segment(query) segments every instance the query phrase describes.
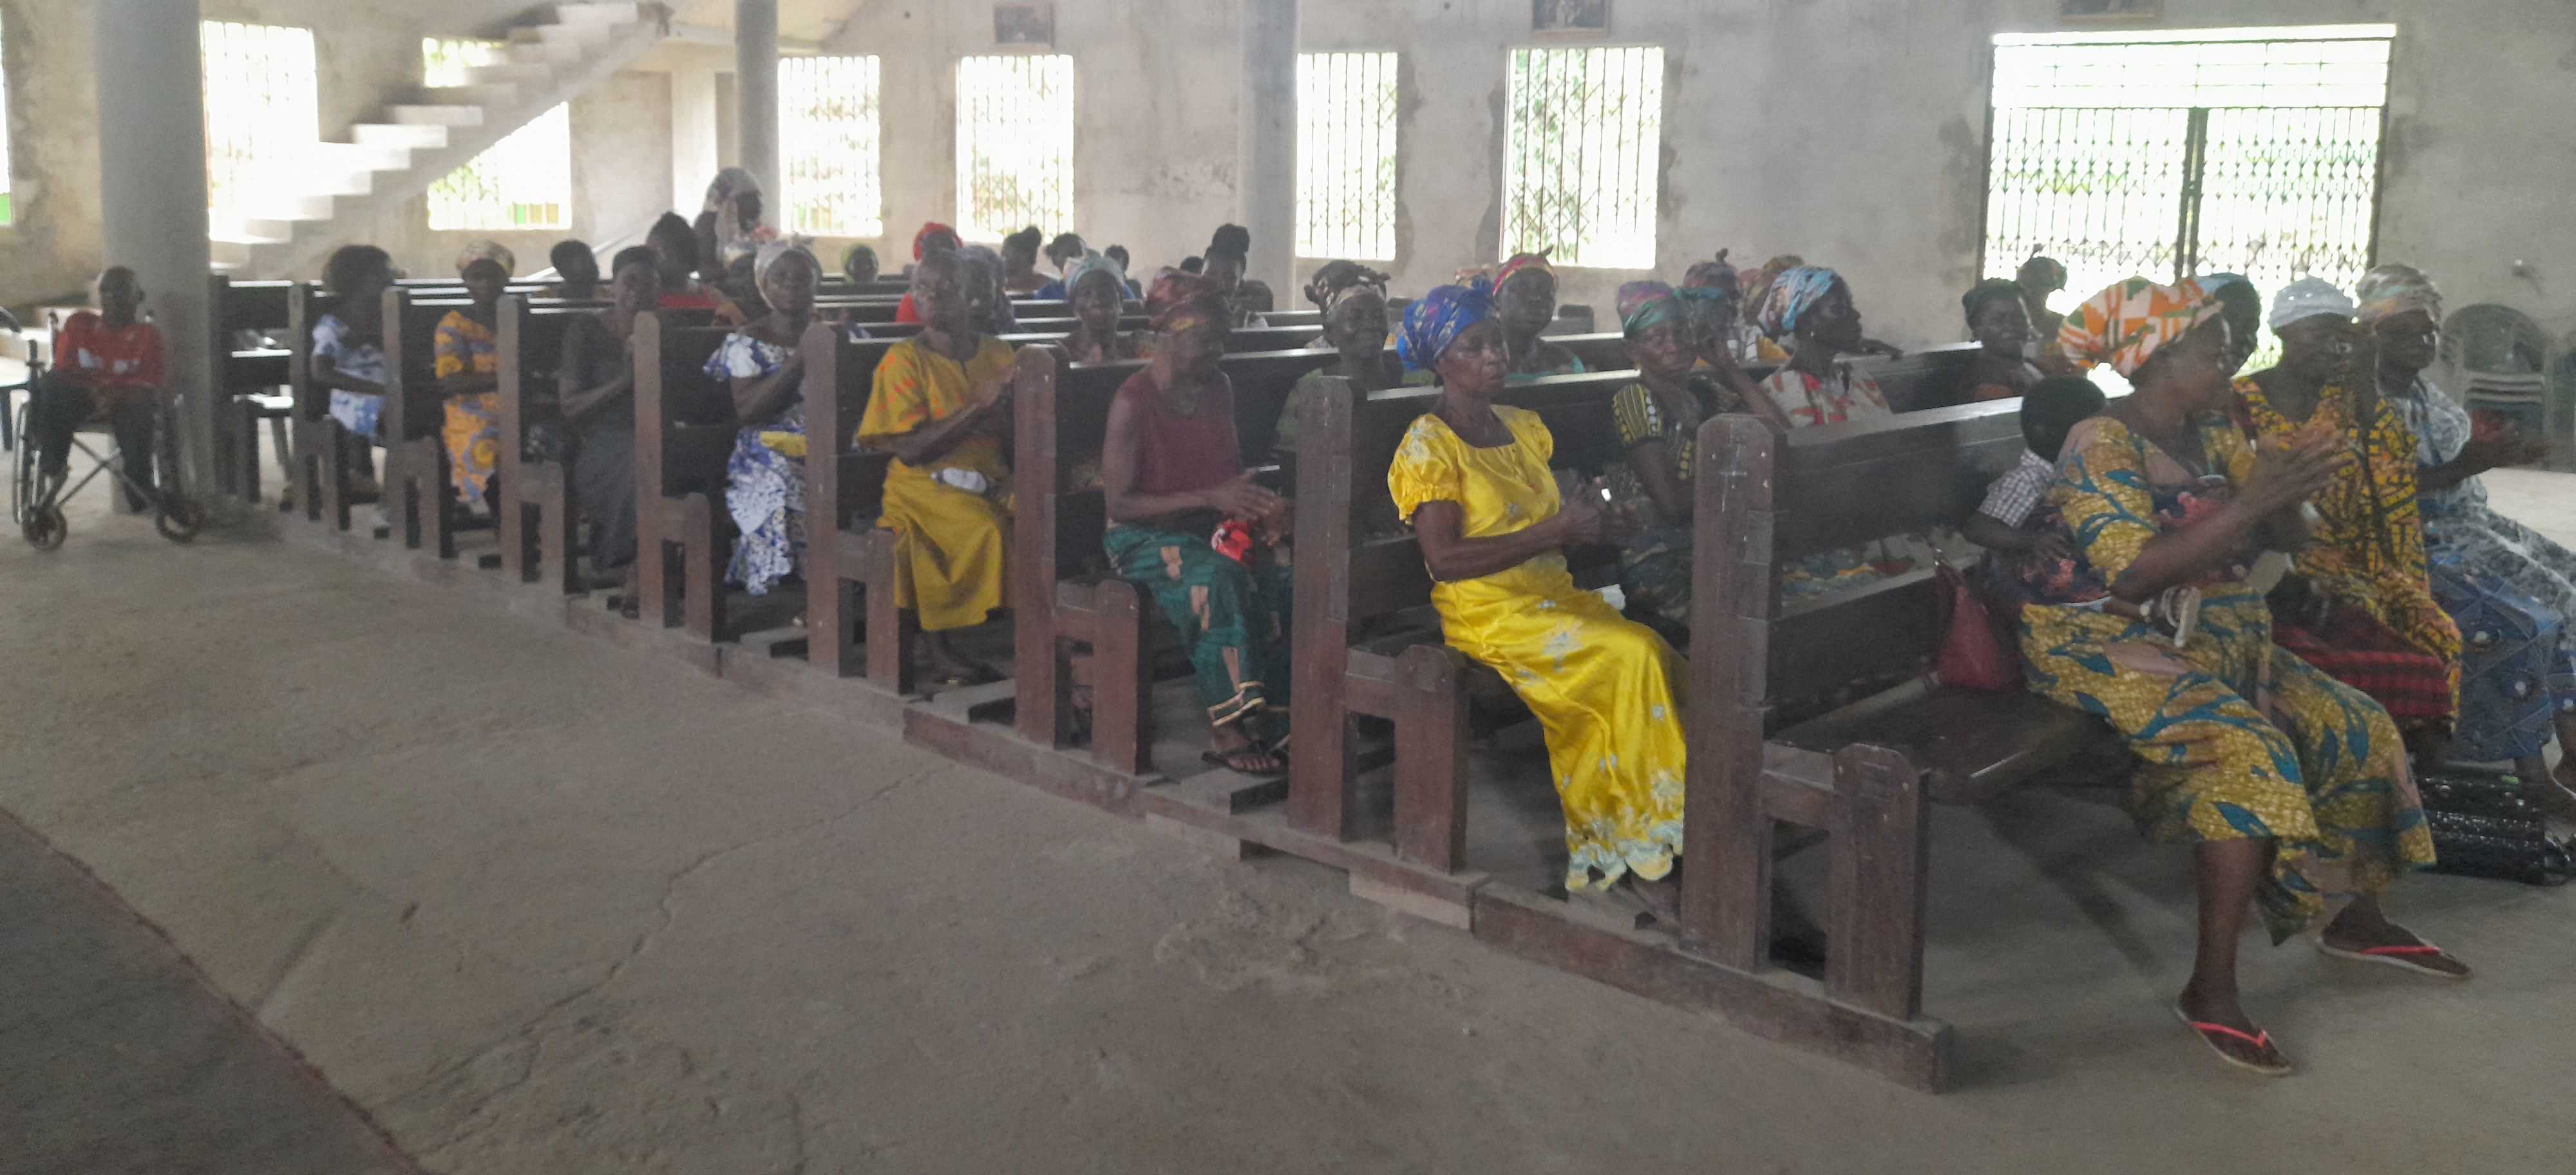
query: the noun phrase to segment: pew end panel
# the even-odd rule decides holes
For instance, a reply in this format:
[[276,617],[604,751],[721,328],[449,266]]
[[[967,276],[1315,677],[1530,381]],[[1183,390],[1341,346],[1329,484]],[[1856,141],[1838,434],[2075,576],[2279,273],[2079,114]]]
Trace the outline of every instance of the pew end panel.
[[443,316],[466,305],[461,299],[427,300],[398,284],[383,294],[384,347],[387,379],[379,427],[385,452],[380,480],[397,542],[407,549],[430,548],[441,561],[456,558],[457,503],[452,501],[448,483],[448,462],[441,433],[446,413],[434,375],[434,332]]
[[817,322],[799,344],[807,359],[808,640],[808,664],[834,679],[864,676],[872,686],[902,697],[916,692],[913,654],[919,627],[913,613],[896,605],[895,536],[877,525],[890,454],[855,450],[853,441],[872,391],[874,369],[893,344],[889,339],[852,340],[843,324]]
[[640,316],[630,345],[636,377],[636,470],[639,610],[649,625],[683,628],[695,642],[714,643],[723,627],[722,571],[729,552],[729,519],[723,511],[727,464],[736,437],[729,389],[715,387],[703,372],[705,362],[729,332],[726,328],[695,328],[670,325],[657,313]]

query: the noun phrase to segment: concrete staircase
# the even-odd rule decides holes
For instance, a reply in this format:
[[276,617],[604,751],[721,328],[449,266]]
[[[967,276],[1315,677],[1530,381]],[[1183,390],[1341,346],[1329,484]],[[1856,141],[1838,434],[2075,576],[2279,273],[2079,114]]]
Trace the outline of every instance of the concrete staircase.
[[212,225],[211,237],[215,267],[248,278],[315,277],[321,262],[347,235],[333,230],[339,218],[368,216],[410,201],[505,137],[558,105],[594,87],[653,50],[669,33],[670,11],[664,4],[629,2],[553,3],[541,22],[519,26],[509,36],[504,63],[474,68],[466,86],[416,89],[418,101],[385,106],[382,121],[353,126],[351,143],[313,143],[308,163],[288,170],[281,188]]

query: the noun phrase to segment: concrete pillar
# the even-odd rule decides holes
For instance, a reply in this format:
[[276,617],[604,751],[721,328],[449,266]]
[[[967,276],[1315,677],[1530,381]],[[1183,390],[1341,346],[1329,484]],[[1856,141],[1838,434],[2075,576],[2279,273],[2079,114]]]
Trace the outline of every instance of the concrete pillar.
[[703,200],[707,184],[721,166],[717,73],[708,69],[682,69],[672,74],[673,128],[673,208],[693,219]]
[[[774,205],[782,178],[779,166],[778,43],[777,0],[736,0],[737,75],[739,130],[739,164],[769,188]],[[775,220],[780,214],[774,209],[765,215]]]
[[184,474],[195,498],[213,511],[223,502],[213,479],[213,332],[210,322],[210,247],[198,0],[95,0],[93,60],[97,91],[104,252],[107,263],[133,267],[148,295],[146,307],[165,339],[165,363],[173,391],[184,397],[179,430]]
[[1296,284],[1294,271],[1297,126],[1296,75],[1298,32],[1298,0],[1244,0],[1241,34],[1242,67],[1239,106],[1238,209],[1253,244],[1246,275],[1269,283],[1284,305]]

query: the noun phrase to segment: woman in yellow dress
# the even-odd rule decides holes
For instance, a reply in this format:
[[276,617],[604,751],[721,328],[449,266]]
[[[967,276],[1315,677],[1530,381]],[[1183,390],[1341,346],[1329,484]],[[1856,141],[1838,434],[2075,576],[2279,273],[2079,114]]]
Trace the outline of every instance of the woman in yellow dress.
[[2193,971],[2173,1010],[2227,1063],[2276,1076],[2292,1070],[2273,1040],[2250,1021],[2239,1000],[2235,951],[2249,901],[2278,942],[2311,927],[2323,952],[2445,978],[2466,977],[2466,966],[2386,918],[2377,895],[2402,874],[2433,861],[2431,838],[2395,727],[2382,707],[2275,645],[2265,597],[2246,580],[2259,549],[2293,550],[2305,540],[2300,504],[2331,481],[2343,451],[2331,436],[2267,441],[2259,454],[2225,417],[2233,352],[2218,300],[2201,290],[2132,279],[2105,290],[2065,319],[2060,340],[2073,361],[2110,363],[2136,391],[2070,431],[2046,502],[2076,558],[2028,581],[2020,638],[2032,691],[2101,717],[2121,734],[2137,760],[2129,797],[2131,813],[2150,840],[2193,844],[2200,927]]
[[512,252],[488,240],[468,247],[457,260],[470,305],[447,313],[433,330],[433,369],[437,395],[444,401],[442,435],[451,486],[459,500],[470,506],[498,506],[486,498],[497,473],[500,426],[498,392],[497,305],[515,266]]
[[1437,288],[1407,309],[1398,349],[1408,368],[1433,370],[1442,391],[1437,409],[1413,422],[1389,470],[1388,483],[1395,507],[1418,535],[1447,644],[1499,672],[1541,721],[1566,825],[1568,892],[1599,892],[1624,879],[1661,918],[1672,920],[1677,910],[1677,860],[1682,850],[1685,753],[1680,661],[1662,638],[1574,584],[1561,548],[1606,540],[1612,527],[1598,483],[1564,503],[1551,470],[1552,436],[1534,412],[1491,404],[1510,376],[1509,348],[1485,284]]
[[858,443],[892,452],[879,527],[896,532],[897,604],[916,610],[936,679],[946,685],[978,684],[1000,679],[991,667],[967,659],[949,643],[948,633],[983,623],[1004,602],[1010,502],[1006,453],[1010,420],[1009,384],[1014,348],[981,332],[972,312],[967,263],[952,253],[929,253],[915,267],[909,295],[924,324],[921,334],[894,344],[876,368],[871,396],[856,437]]

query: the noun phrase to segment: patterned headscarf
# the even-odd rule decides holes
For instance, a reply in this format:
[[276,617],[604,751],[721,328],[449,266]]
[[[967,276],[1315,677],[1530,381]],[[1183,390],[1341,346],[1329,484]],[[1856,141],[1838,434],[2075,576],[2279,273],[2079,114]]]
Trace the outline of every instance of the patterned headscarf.
[[1448,285],[1435,288],[1408,306],[1398,333],[1398,353],[1408,371],[1426,371],[1432,369],[1445,349],[1469,328],[1493,316],[1493,286],[1479,278],[1465,285]]
[[1682,304],[1676,291],[1666,283],[1648,280],[1625,283],[1619,288],[1615,303],[1624,334],[1631,339],[1654,325],[1680,317]]
[[1978,283],[1962,296],[1963,311],[1972,331],[1979,312],[1990,302],[2008,301],[2018,306],[2022,304],[2021,290],[2017,283],[2006,279],[1987,279]]
[[1530,272],[1546,274],[1553,282],[1557,276],[1545,251],[1517,253],[1507,260],[1494,272],[1492,287],[1497,293],[1515,277]]
[[1780,255],[1774,257],[1752,273],[1751,277],[1741,284],[1742,303],[1749,313],[1758,313],[1779,275],[1790,269],[1804,266],[1804,259],[1797,255]]
[[1231,309],[1214,280],[1203,275],[1167,268],[1160,272],[1147,295],[1146,307],[1152,318],[1152,329],[1158,333],[1186,329],[1203,321],[1222,328],[1230,325],[1233,319]]
[[2292,283],[2277,295],[2267,323],[2276,332],[2282,327],[2313,317],[2328,316],[2350,319],[2358,308],[2353,299],[2332,282],[2313,276]]
[[1081,256],[1073,260],[1065,267],[1063,284],[1068,301],[1077,292],[1085,279],[1094,274],[1105,274],[1111,279],[1122,301],[1125,297],[1126,278],[1124,269],[1114,260],[1096,251],[1086,249]]
[[1728,260],[1729,249],[1720,249],[1714,259],[1693,263],[1686,272],[1682,289],[1705,289],[1722,290],[1729,298],[1738,296],[1742,290],[1738,271]]
[[2022,265],[2020,272],[2028,273],[2036,266],[2047,277],[2049,285],[2056,289],[2064,289],[2069,279],[2067,268],[2064,264],[2035,251]]
[[497,263],[504,272],[505,279],[515,274],[515,255],[510,249],[494,241],[485,240],[475,242],[465,247],[456,258],[455,267],[460,275],[475,262],[487,260]]
[[755,287],[765,286],[766,276],[780,259],[793,254],[800,254],[820,272],[819,260],[800,242],[785,240],[770,240],[759,245],[754,255],[753,276]]
[[2429,277],[2413,266],[2392,263],[2376,267],[2361,278],[2356,288],[2359,305],[2358,317],[2368,326],[2411,311],[2424,311],[2438,327],[2442,319],[2443,297]]
[[2085,365],[2107,363],[2124,378],[2134,375],[2158,349],[2220,315],[2221,305],[2213,295],[2194,284],[2167,287],[2141,277],[2128,279],[2105,289],[2067,315],[2058,336],[2061,349],[2071,358]]
[[958,235],[953,227],[944,223],[933,221],[924,224],[917,232],[913,241],[912,256],[916,262],[924,256],[926,242],[936,236],[944,236],[952,240],[958,240]]
[[726,167],[719,172],[708,187],[702,211],[715,214],[716,239],[721,262],[729,265],[738,257],[756,252],[759,246],[777,235],[760,225],[746,225],[741,221],[737,207],[737,199],[744,194],[758,194],[764,191],[759,181],[741,167]]
[[1350,297],[1362,293],[1372,293],[1381,298],[1385,296],[1389,275],[1348,260],[1333,260],[1320,267],[1312,277],[1304,290],[1305,297],[1328,317],[1337,306]]
[[1804,313],[1826,296],[1840,279],[1838,273],[1830,268],[1799,266],[1779,273],[1772,283],[1758,314],[1757,321],[1762,332],[1775,340],[1790,338]]

